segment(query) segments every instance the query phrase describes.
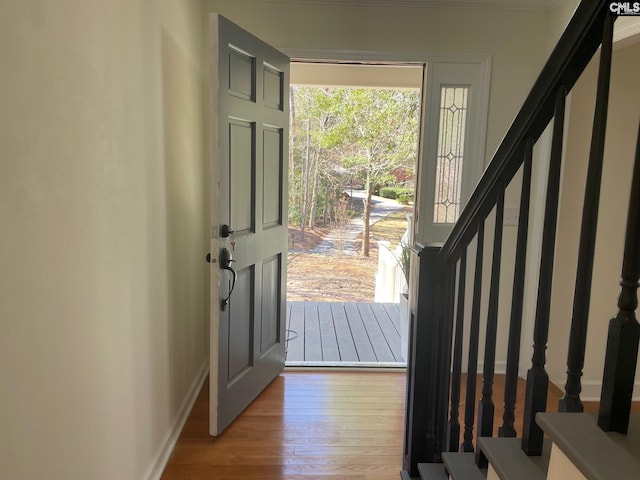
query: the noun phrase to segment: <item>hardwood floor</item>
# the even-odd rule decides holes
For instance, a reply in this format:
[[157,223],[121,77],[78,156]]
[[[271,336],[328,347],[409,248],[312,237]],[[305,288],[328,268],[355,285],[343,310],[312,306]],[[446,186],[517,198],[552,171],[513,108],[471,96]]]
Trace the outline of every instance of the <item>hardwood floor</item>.
[[[209,386],[206,382],[187,421],[163,475],[163,480],[320,480],[398,480],[402,462],[405,386],[405,372],[300,372],[284,371],[221,436],[214,438],[208,435]],[[494,401],[496,405],[495,432],[502,421],[502,401],[504,389],[504,375],[497,375],[494,384]],[[516,410],[516,429],[521,434],[525,384],[521,378],[518,387],[518,402]],[[556,411],[561,392],[557,387],[550,385],[548,399],[548,411]],[[597,403],[585,403],[585,411],[597,412]],[[464,425],[464,405],[461,405],[460,423]],[[640,411],[640,405],[634,402],[634,411]],[[482,381],[478,378],[478,399]],[[464,396],[464,378],[462,390]]]
[[270,385],[219,438],[208,436],[208,381],[204,386],[182,433],[162,478],[166,480],[176,479],[293,480],[313,479],[340,480],[398,480],[401,467],[405,387],[405,373],[329,373],[285,372]]

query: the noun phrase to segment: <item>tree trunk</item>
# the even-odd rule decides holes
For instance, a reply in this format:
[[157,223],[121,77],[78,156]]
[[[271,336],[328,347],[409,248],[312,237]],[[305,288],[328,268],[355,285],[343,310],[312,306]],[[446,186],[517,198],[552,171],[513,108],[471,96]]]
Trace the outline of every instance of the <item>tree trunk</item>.
[[369,257],[369,247],[370,225],[371,202],[373,186],[371,179],[369,175],[367,175],[366,184],[366,196],[363,202],[364,204],[363,221],[362,250],[361,251],[362,256]]
[[294,87],[290,87],[289,91],[290,111],[290,121],[289,162],[290,162],[288,175],[289,177],[289,191],[292,201],[295,203],[296,194],[295,189],[295,170],[296,166],[295,157],[295,144],[296,122],[296,108]]
[[314,166],[313,183],[312,192],[312,196],[310,205],[309,228],[313,231],[315,228],[315,223],[317,208],[317,192],[318,188],[319,166],[320,160],[319,155],[316,155]]
[[305,154],[303,162],[303,175],[301,180],[303,183],[301,190],[303,191],[303,195],[301,213],[301,240],[305,241],[304,238],[309,200],[309,187],[310,165],[310,120],[307,120],[306,125],[306,137]]
[[327,185],[325,189],[325,198],[323,212],[323,226],[326,227],[328,222],[329,201],[329,185]]

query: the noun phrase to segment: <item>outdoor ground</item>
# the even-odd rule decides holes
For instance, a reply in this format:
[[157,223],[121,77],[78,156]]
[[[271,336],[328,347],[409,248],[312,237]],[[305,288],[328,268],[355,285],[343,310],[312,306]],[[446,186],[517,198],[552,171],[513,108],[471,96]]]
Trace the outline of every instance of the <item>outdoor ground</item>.
[[[294,301],[374,302],[375,276],[378,265],[378,240],[390,240],[392,249],[396,246],[407,227],[406,213],[412,211],[412,207],[399,207],[399,210],[384,217],[371,226],[370,257],[364,257],[353,254],[348,255],[337,252],[311,253],[332,231],[327,228],[317,228],[313,231],[306,230],[304,241],[300,239],[299,227],[289,227],[290,247],[293,246],[289,253],[288,259],[287,300]],[[362,243],[361,234],[356,237],[354,247],[359,253]]]

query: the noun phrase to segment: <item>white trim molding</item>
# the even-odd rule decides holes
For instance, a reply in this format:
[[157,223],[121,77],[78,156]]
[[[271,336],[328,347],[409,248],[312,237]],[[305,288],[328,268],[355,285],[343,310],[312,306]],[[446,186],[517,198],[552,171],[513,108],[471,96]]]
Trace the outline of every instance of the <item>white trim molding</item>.
[[617,48],[634,43],[640,42],[640,17],[622,17],[617,19],[614,25],[614,41]]
[[[602,381],[581,380],[581,390],[580,397],[582,401],[596,402],[600,401],[602,386]],[[635,402],[640,401],[640,381],[635,381],[634,386],[632,400]],[[564,386],[566,382],[566,379],[558,379],[550,381],[562,391],[564,391]]]
[[147,473],[143,478],[146,480],[159,480],[161,477],[178,439],[206,379],[209,372],[209,357],[204,361],[193,382],[178,412],[174,423],[171,429],[167,432],[159,450]]
[[[325,5],[358,7],[421,8],[471,9],[482,10],[538,11],[550,11],[567,0],[252,0],[265,3],[274,3],[304,5]],[[238,1],[250,1],[248,0],[235,0]]]

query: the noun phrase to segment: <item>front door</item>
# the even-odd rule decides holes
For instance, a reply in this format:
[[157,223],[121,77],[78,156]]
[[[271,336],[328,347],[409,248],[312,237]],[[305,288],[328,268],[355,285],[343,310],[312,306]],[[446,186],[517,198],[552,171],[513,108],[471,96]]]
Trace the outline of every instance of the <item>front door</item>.
[[285,357],[285,321],[287,242],[287,191],[289,58],[218,14],[210,17],[211,61],[210,99],[212,150],[212,215],[211,270],[212,288],[211,315],[210,434],[216,435],[223,431],[283,369]]

